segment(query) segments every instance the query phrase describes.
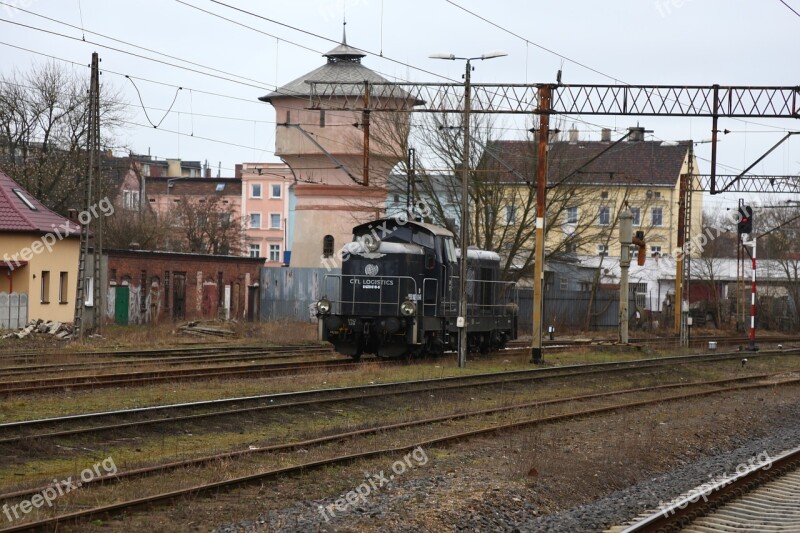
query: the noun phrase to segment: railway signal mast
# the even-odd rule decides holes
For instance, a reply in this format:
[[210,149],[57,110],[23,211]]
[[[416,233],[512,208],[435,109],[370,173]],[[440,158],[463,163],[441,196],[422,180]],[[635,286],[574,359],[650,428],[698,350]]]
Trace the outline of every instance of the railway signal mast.
[[[751,258],[751,294],[750,317],[750,327],[749,334],[750,344],[749,349],[756,352],[758,349],[755,343],[755,322],[756,300],[756,270],[757,266],[756,257],[756,238],[754,237],[748,241],[742,236],[751,234],[753,230],[753,211],[751,207],[746,205],[740,205],[737,226],[738,235],[745,250]],[[752,249],[749,252],[748,248]]]

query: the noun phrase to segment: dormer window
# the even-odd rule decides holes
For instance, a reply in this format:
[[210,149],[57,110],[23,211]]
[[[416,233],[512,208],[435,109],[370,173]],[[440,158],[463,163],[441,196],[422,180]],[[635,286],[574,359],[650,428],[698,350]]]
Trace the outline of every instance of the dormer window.
[[22,190],[14,188],[12,190],[19,198],[30,210],[34,211],[38,211],[38,209],[32,202],[25,194]]

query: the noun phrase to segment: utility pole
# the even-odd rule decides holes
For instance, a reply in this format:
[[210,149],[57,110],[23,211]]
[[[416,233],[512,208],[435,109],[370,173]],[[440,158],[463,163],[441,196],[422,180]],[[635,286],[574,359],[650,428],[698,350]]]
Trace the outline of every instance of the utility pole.
[[464,120],[464,138],[462,172],[461,213],[460,241],[461,257],[459,280],[459,315],[457,319],[457,327],[459,331],[458,368],[465,368],[468,345],[467,319],[468,307],[467,301],[468,297],[466,289],[467,285],[468,234],[469,212],[468,214],[469,198],[470,135],[471,95],[471,62],[478,59],[483,60],[507,56],[505,52],[497,50],[474,57],[458,57],[453,54],[440,53],[429,55],[433,59],[456,60],[465,60],[463,122]]
[[546,204],[545,200],[547,175],[549,130],[549,117],[551,106],[551,85],[542,85],[539,89],[538,113],[539,117],[537,161],[536,219],[534,259],[533,306],[533,318],[531,356],[531,363],[538,364],[544,364],[542,350],[542,337],[544,274],[544,244],[545,214]]
[[[94,331],[101,332],[104,315],[101,305],[103,300],[101,296],[101,270],[103,235],[103,217],[91,216],[86,224],[81,223],[81,238],[75,308],[74,326],[80,338],[84,337],[88,329],[85,323],[85,277],[90,235],[93,240],[93,274],[91,322]],[[100,154],[100,110],[99,57],[95,51],[92,57],[88,103],[87,170],[86,176],[84,213],[91,213],[90,208],[98,205],[103,193]]]
[[621,269],[619,310],[620,314],[619,322],[620,326],[619,339],[621,344],[628,344],[629,293],[629,277],[630,255],[630,248],[633,238],[632,225],[633,215],[626,204],[619,215],[620,226],[619,230],[620,250],[620,269]]
[[465,78],[464,118],[464,138],[462,172],[462,186],[461,197],[462,203],[461,216],[460,239],[461,258],[459,278],[459,316],[457,320],[457,325],[459,329],[459,337],[458,368],[465,368],[468,348],[468,333],[467,329],[468,297],[466,288],[467,282],[468,237],[468,226],[469,218],[468,214],[469,190],[470,130],[471,92],[471,59],[466,59]]
[[406,193],[406,213],[410,218],[412,211],[412,206],[414,205],[412,192],[413,188],[413,183],[416,179],[415,172],[415,148],[409,148],[408,151],[407,174]]
[[681,346],[688,346],[688,326],[687,322],[690,300],[691,263],[692,209],[692,197],[694,190],[694,159],[693,142],[690,141],[688,152],[687,172],[680,175],[679,194],[677,251],[675,291],[675,308],[674,312],[675,324],[675,333],[679,335]]
[[369,186],[370,145],[370,89],[369,82],[365,80],[363,88],[364,92],[363,97],[362,123],[363,129],[363,165],[362,182],[365,187]]

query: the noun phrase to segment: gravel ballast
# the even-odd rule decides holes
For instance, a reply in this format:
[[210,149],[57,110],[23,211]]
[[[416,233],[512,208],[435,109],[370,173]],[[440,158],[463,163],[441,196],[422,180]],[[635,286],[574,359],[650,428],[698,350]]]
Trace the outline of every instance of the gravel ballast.
[[[511,432],[490,437],[472,439],[446,448],[426,451],[429,461],[415,466],[341,512],[334,505],[348,493],[339,487],[320,499],[289,498],[269,505],[270,509],[258,517],[218,526],[216,533],[289,531],[599,531],[628,521],[715,477],[735,472],[738,465],[766,455],[773,457],[800,444],[800,404],[795,386],[729,394],[662,405]],[[395,458],[377,458],[368,473],[353,465],[338,473],[354,489],[383,467],[389,474]],[[333,515],[319,510],[333,505]],[[298,488],[285,494],[297,494]]]

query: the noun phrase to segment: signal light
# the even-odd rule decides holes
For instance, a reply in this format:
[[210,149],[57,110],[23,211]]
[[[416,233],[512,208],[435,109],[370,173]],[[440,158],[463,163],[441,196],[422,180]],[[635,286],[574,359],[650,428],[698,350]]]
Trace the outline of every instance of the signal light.
[[739,235],[744,234],[750,234],[753,229],[753,209],[749,206],[741,206],[739,209],[739,220],[737,224],[737,230]]

